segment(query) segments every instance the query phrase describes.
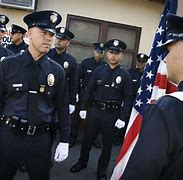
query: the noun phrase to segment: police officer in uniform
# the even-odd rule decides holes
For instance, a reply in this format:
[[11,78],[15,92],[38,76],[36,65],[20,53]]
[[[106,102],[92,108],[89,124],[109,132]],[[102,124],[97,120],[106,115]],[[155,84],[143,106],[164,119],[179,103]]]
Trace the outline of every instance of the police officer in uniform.
[[69,121],[68,100],[65,73],[62,67],[54,61],[49,58],[45,55],[50,49],[55,31],[55,26],[61,22],[61,17],[56,11],[38,11],[27,15],[24,17],[24,21],[28,26],[29,47],[27,51],[10,56],[1,61],[0,66],[0,115],[1,113],[0,125],[0,179],[5,180],[13,179],[22,160],[26,160],[27,169],[30,179],[35,180],[41,179],[50,180],[51,147],[52,143],[52,134],[55,117],[55,111],[57,111],[58,117],[58,126],[60,134],[60,140],[55,152],[54,160],[60,162],[67,158],[68,154],[69,138]]
[[138,140],[134,148],[122,177],[123,177],[123,180],[137,180],[142,179],[155,180],[159,179],[164,180],[177,180],[182,179],[183,175],[182,167],[183,161],[183,102],[183,50],[182,52],[183,46],[183,18],[172,14],[167,14],[167,40],[162,46],[168,53],[165,59],[167,67],[168,77],[169,80],[178,85],[177,92],[167,95],[160,97],[154,104],[150,104],[147,108],[143,116],[142,125]]
[[[93,43],[94,48],[93,51],[93,57],[87,58],[83,60],[79,66],[78,71],[78,89],[77,87],[78,93],[77,91],[78,99],[78,103],[79,105],[81,101],[82,103],[82,97],[83,99],[86,89],[86,88],[93,72],[96,68],[102,65],[106,64],[103,58],[104,58],[104,43],[102,42],[96,42],[98,43]],[[72,147],[75,143],[77,139],[78,135],[79,125],[80,127],[81,118],[79,117],[75,117],[72,122],[71,131],[70,143],[70,147]],[[98,141],[94,141],[94,143],[95,147],[100,148],[101,148],[101,143],[100,145]],[[79,113],[78,110],[79,112],[80,107],[78,107],[78,109],[77,113]]]
[[136,68],[134,69],[130,69],[129,72],[131,76],[133,87],[133,99],[135,100],[138,89],[140,86],[141,78],[143,74],[145,66],[146,66],[146,63],[148,59],[148,56],[147,55],[143,53],[139,53],[138,55],[137,53],[136,60],[137,58],[136,63]]
[[77,173],[86,167],[89,159],[89,153],[91,149],[93,140],[99,132],[102,134],[102,142],[103,146],[101,154],[98,163],[98,179],[106,179],[106,171],[109,163],[112,147],[114,142],[115,134],[115,128],[123,128],[128,119],[130,112],[132,93],[132,85],[129,73],[120,66],[121,61],[124,55],[124,50],[126,49],[126,45],[123,41],[116,39],[111,39],[106,44],[106,54],[108,65],[99,67],[94,71],[87,87],[84,99],[81,105],[81,109],[80,114],[81,118],[86,119],[86,111],[88,104],[92,99],[92,105],[90,110],[88,113],[88,118],[86,124],[84,137],[80,153],[80,157],[77,163],[71,167],[71,173]]
[[69,111],[71,115],[75,110],[76,98],[77,79],[77,63],[75,58],[67,52],[67,48],[70,44],[72,38],[73,39],[74,38],[74,34],[66,28],[64,27],[59,27],[55,29],[57,30],[56,31],[55,48],[51,49],[49,53],[48,52],[48,56],[54,60],[64,68],[66,75],[68,85],[69,101]]
[[0,45],[2,43],[3,39],[2,40],[3,36],[7,33],[6,25],[9,21],[9,18],[5,15],[0,14]]
[[15,24],[12,24],[11,29],[11,38],[12,44],[9,44],[7,47],[7,49],[11,50],[12,52],[17,53],[22,52],[26,50],[28,46],[24,41],[25,33],[26,35],[27,30],[22,27]]

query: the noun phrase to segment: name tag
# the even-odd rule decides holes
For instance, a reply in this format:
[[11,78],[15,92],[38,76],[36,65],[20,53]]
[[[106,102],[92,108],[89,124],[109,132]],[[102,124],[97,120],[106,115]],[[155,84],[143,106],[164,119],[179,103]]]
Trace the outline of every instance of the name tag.
[[88,73],[89,71],[89,73],[93,71],[91,70],[87,70]]
[[22,87],[24,85],[20,84],[14,84],[11,86],[16,87]]

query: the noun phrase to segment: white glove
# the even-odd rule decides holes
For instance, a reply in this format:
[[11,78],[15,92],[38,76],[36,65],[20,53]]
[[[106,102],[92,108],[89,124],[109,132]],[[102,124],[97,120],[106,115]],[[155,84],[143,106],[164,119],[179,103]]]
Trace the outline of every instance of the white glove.
[[75,105],[69,104],[69,113],[72,114],[75,110]]
[[64,160],[68,157],[69,145],[69,143],[59,143],[56,149],[54,159],[56,162],[60,162]]
[[79,114],[81,118],[82,119],[86,119],[86,117],[87,111],[85,110],[81,110],[79,113]]
[[76,94],[76,102],[80,101],[79,100],[79,94]]
[[125,126],[125,122],[119,119],[118,119],[115,124],[115,128],[116,127],[119,129],[123,128]]

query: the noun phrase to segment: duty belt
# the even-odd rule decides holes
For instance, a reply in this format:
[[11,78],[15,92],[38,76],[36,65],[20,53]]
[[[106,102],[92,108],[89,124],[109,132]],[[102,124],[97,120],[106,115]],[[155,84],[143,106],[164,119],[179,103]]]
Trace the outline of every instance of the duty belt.
[[111,111],[113,110],[117,110],[122,106],[118,104],[113,102],[104,102],[94,101],[93,104],[94,105],[103,110]]
[[13,116],[10,117],[3,115],[0,120],[2,124],[3,123],[7,126],[8,126],[13,129],[18,133],[23,134],[30,135],[30,136],[38,134],[42,134],[46,132],[51,130],[52,127],[51,124],[46,124],[38,126],[32,126],[28,124],[28,120],[20,118],[21,117]]

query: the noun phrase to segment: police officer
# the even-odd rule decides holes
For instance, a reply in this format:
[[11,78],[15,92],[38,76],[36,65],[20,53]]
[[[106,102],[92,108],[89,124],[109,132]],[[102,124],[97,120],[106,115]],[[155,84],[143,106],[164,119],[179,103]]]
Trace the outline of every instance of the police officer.
[[75,110],[76,98],[77,79],[77,64],[76,60],[73,56],[68,53],[67,54],[67,49],[70,44],[71,40],[72,39],[74,38],[74,34],[66,28],[64,27],[59,27],[55,29],[57,30],[56,31],[55,48],[51,49],[49,53],[48,52],[48,56],[54,60],[58,63],[64,68],[66,75],[68,85],[69,99],[69,111],[71,115]]
[[166,61],[168,75],[168,79],[172,82],[178,85],[177,92],[171,93],[173,94],[163,96],[156,101],[155,104],[150,104],[147,108],[144,115],[143,114],[142,126],[137,143],[133,150],[122,177],[123,177],[123,180],[137,180],[142,179],[155,180],[159,179],[164,180],[175,180],[182,179],[183,175],[182,167],[183,161],[183,110],[182,112],[183,106],[183,50],[182,52],[183,46],[183,18],[172,14],[167,14],[167,40],[162,46],[168,53],[165,59]]
[[6,25],[9,21],[9,19],[6,15],[0,14],[0,44],[1,44],[3,40],[3,36],[7,33]]
[[76,173],[87,167],[87,165],[89,158],[89,153],[91,149],[93,140],[99,132],[102,134],[102,142],[103,146],[101,154],[98,163],[98,179],[106,179],[106,170],[108,166],[115,135],[115,127],[119,128],[123,128],[128,119],[130,112],[129,112],[131,104],[132,90],[132,85],[129,73],[120,66],[121,61],[124,55],[124,50],[126,49],[126,45],[123,41],[116,39],[111,39],[106,44],[106,54],[108,65],[98,67],[93,73],[88,85],[83,102],[82,101],[80,114],[81,118],[86,119],[86,111],[88,104],[92,99],[92,105],[90,110],[88,113],[88,118],[86,124],[84,137],[80,153],[80,157],[77,163],[71,167],[71,172]]
[[55,119],[54,114],[57,110],[58,118],[58,125],[60,132],[60,141],[56,149],[54,160],[60,162],[67,158],[68,154],[69,138],[69,119],[67,91],[66,80],[64,70],[56,63],[45,55],[50,49],[55,31],[55,26],[61,22],[61,17],[56,11],[37,11],[25,16],[23,20],[28,26],[29,47],[27,51],[5,58],[0,64],[0,112],[1,116],[0,123],[0,179],[7,180],[13,179],[22,160],[26,160],[27,169],[30,179],[38,180],[39,179],[49,180],[50,174],[51,152],[51,145],[52,143],[51,134],[53,130],[53,123]]
[[138,55],[137,53],[136,60],[136,68],[134,69],[130,69],[129,72],[131,76],[133,87],[133,99],[135,100],[138,89],[140,86],[141,78],[143,74],[145,66],[146,66],[146,63],[148,59],[148,56],[147,55],[143,53],[139,53]]
[[[104,43],[102,42],[96,42],[98,43],[93,43],[94,48],[93,51],[93,57],[87,58],[83,60],[79,66],[78,71],[78,89],[77,87],[78,92],[77,93],[79,102],[78,103],[82,102],[82,97],[83,99],[86,89],[86,88],[93,72],[96,68],[102,65],[106,64],[103,58],[104,58]],[[70,143],[70,147],[72,147],[75,143],[77,139],[78,135],[79,125],[80,127],[81,118],[79,117],[75,117],[72,122],[71,131]],[[100,148],[101,148],[101,143],[100,145],[98,141],[94,141],[94,143],[95,147]],[[80,109],[80,107],[77,108]],[[77,113],[79,113],[78,111]]]
[[11,29],[11,38],[12,44],[9,44],[7,47],[7,49],[11,50],[12,52],[17,53],[22,52],[26,50],[28,46],[24,41],[25,33],[26,35],[27,30],[22,27],[15,24],[12,24]]

